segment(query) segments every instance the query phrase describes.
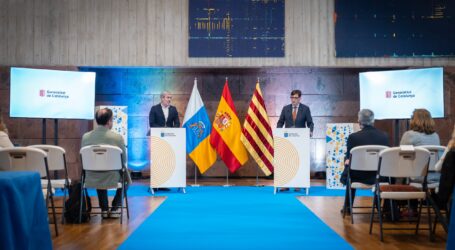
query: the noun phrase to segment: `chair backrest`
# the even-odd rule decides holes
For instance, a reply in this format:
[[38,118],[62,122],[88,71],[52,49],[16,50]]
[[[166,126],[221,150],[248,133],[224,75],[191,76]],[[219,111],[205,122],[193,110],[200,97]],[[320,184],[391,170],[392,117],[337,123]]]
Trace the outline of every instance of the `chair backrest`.
[[81,148],[80,152],[82,161],[82,166],[84,170],[101,171],[119,170],[122,169],[122,151],[119,147],[115,146],[107,145],[92,145]]
[[0,170],[5,171],[35,171],[39,172],[41,177],[47,177],[47,154],[43,150],[35,148],[25,147],[15,147],[13,148],[6,148],[0,149]]
[[350,159],[350,169],[360,171],[377,171],[378,168],[379,154],[382,150],[389,148],[390,147],[378,145],[365,145],[363,146],[358,146],[351,149],[350,154],[351,154]]
[[419,177],[426,176],[428,168],[428,164],[430,156],[430,153],[427,149],[410,146],[404,147],[394,147],[386,149],[380,152],[379,172],[380,176],[391,177]]
[[446,147],[444,146],[426,145],[422,145],[424,146],[418,146],[418,148],[423,148],[427,149],[430,153],[429,171],[436,171],[435,167],[436,163],[440,160],[440,158],[446,149]]
[[59,170],[65,170],[65,149],[61,147],[52,145],[32,145],[28,147],[35,148],[37,148],[42,150],[46,152],[47,154],[48,167],[50,171]]

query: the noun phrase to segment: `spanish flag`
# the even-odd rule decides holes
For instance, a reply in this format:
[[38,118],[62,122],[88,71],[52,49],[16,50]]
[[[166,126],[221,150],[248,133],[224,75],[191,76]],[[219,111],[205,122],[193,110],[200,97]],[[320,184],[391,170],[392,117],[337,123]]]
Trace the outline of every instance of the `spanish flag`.
[[274,151],[273,144],[274,146],[272,131],[266,109],[265,104],[260,87],[259,82],[257,82],[255,91],[252,97],[245,120],[242,132],[241,139],[246,148],[256,162],[264,173],[265,175],[269,176],[273,171],[273,163]]
[[233,101],[229,90],[227,78],[226,80],[220,101],[213,123],[213,127],[210,138],[210,143],[216,150],[232,174],[248,160],[248,156],[244,146],[240,140],[241,132],[241,127],[240,122],[237,116]]

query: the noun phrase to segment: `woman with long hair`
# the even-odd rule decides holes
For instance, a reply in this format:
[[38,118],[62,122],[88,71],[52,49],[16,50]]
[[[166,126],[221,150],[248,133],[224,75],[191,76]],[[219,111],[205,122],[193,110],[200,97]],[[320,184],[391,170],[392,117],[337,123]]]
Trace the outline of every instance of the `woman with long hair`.
[[435,131],[435,123],[429,111],[425,109],[415,109],[412,115],[410,122],[410,129],[404,133],[400,142],[400,145],[411,145],[415,146],[430,145],[440,145],[440,141],[439,136]]

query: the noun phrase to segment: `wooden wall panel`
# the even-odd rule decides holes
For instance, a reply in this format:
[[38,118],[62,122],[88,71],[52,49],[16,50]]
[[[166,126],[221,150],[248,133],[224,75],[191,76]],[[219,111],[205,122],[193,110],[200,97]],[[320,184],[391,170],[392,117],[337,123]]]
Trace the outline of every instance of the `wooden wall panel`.
[[[177,108],[182,122],[193,85],[194,77],[198,77],[198,87],[210,119],[213,120],[225,81],[226,76],[229,80],[229,85],[240,121],[244,121],[249,102],[255,87],[256,79],[260,78],[261,87],[272,127],[276,127],[277,121],[283,106],[289,104],[289,94],[292,89],[299,89],[303,91],[302,102],[310,107],[315,125],[314,135],[311,141],[311,163],[312,171],[325,171],[325,131],[327,123],[356,122],[359,105],[358,73],[372,69],[295,67],[271,68],[225,68],[221,69],[203,68],[98,68],[83,67],[81,71],[97,71],[96,93],[96,105],[127,105],[129,118],[129,161],[139,164],[148,164],[150,158],[148,151],[150,146],[146,135],[148,130],[148,114],[151,106],[160,102],[160,92],[167,89],[174,95],[173,103]],[[9,86],[10,82],[9,67],[0,67],[0,106],[14,143],[25,145],[41,143],[41,119],[29,119],[9,118]],[[79,149],[81,136],[92,128],[93,121],[75,120],[59,120],[59,142],[67,151],[71,178],[80,177]],[[443,145],[447,144],[455,121],[455,67],[445,67],[444,72],[445,87],[444,92],[446,118],[436,120],[437,130]],[[215,165],[203,176],[225,177],[226,167],[219,158]],[[232,177],[256,176],[256,164],[251,160]],[[391,141],[393,133],[392,120],[376,121],[375,125],[388,133]],[[53,121],[47,119],[47,141],[52,144],[54,138]],[[194,165],[188,158],[188,176],[194,175]],[[79,70],[74,67],[43,67],[46,68],[68,70]],[[406,130],[406,121],[400,121],[401,135]]]

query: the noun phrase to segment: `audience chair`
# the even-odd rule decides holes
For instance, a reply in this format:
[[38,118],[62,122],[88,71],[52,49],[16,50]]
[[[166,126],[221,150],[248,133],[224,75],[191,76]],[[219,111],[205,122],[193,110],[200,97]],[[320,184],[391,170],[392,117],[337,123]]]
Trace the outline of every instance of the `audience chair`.
[[[428,170],[428,165],[430,158],[430,153],[427,149],[421,148],[415,148],[412,146],[396,147],[383,150],[379,155],[378,170],[378,174],[376,179],[374,200],[370,220],[370,235],[372,232],[374,212],[376,207],[378,211],[380,228],[380,240],[383,241],[383,230],[415,230],[415,233],[418,234],[423,200],[426,201],[428,216],[428,220],[430,240],[433,240],[433,235],[429,204],[429,195],[426,181],[426,177]],[[420,205],[418,211],[417,219],[415,228],[383,228],[383,214],[381,210],[381,199],[398,200],[410,200],[415,199],[420,201]],[[380,177],[398,178],[423,178],[422,188],[415,187],[409,184],[396,184],[380,185]]]
[[[126,170],[122,163],[123,159],[122,151],[119,147],[108,145],[92,145],[83,147],[80,151],[82,166],[82,172],[81,183],[82,181],[81,189],[81,199],[82,201],[84,190],[86,193],[86,188],[98,188],[95,186],[87,186],[85,182],[86,171],[120,171],[121,175],[121,182],[119,182],[117,187],[122,189],[122,193],[120,211],[120,222],[122,225],[123,217],[123,209],[126,208],[127,212],[127,217],[129,220],[129,211],[127,195],[125,184],[126,180]],[[81,201],[80,211],[80,221],[82,214],[82,203]],[[124,204],[124,199],[125,201],[125,207]]]
[[[354,208],[371,208],[369,207],[354,207],[354,202],[352,198],[352,189],[369,189],[371,190],[374,186],[374,184],[370,185],[359,182],[352,182],[350,170],[361,171],[377,172],[378,167],[379,155],[380,152],[389,147],[378,145],[366,145],[362,146],[355,147],[351,150],[350,155],[350,163],[347,175],[346,191],[348,195],[349,199],[349,206],[351,209],[351,223],[354,224],[353,214],[354,216]],[[346,202],[343,209],[343,219],[347,212]],[[370,214],[368,213],[358,212],[357,214]]]
[[49,173],[47,157],[47,153],[42,150],[37,148],[23,147],[16,147],[10,148],[0,149],[0,171],[36,171],[40,173],[41,178],[46,178],[47,183],[46,187],[43,191],[45,195],[46,201],[46,205],[49,209],[49,199],[51,204],[52,213],[56,235],[58,237],[58,232],[55,208],[52,189],[49,177]]
[[[50,179],[52,189],[61,189],[64,193],[62,204],[62,223],[65,223],[65,215],[64,217],[65,209],[65,203],[66,199],[69,194],[69,188],[72,181],[68,178],[68,174],[66,162],[66,152],[64,148],[58,146],[50,145],[32,145],[31,148],[37,148],[42,150],[46,152],[47,154],[49,172],[52,173],[53,171],[57,172],[58,171],[64,174],[63,178],[54,178]],[[48,184],[43,180],[42,182],[43,188]]]
[[[437,170],[436,172],[435,166],[436,164],[440,159],[440,158],[447,148],[444,146],[425,145],[423,146],[418,146],[415,148],[423,148],[427,149],[430,153],[430,158],[428,170],[430,176],[431,173],[436,174]],[[429,189],[435,189],[439,187],[439,180],[437,181],[430,182],[429,178],[427,178],[427,184]],[[412,184],[417,187],[421,187],[422,180],[420,180],[414,181],[413,179]]]
[[[442,156],[446,149],[446,146],[424,145],[419,147],[427,149],[430,153],[429,174],[438,175],[438,181],[431,181],[427,180],[428,185],[428,189],[432,190],[432,192],[437,192],[439,185],[439,180],[440,176],[438,172],[435,167],[436,163],[440,161]],[[429,200],[432,207],[435,212],[435,218],[433,228],[433,232],[435,232],[436,226],[439,221],[446,232],[448,232],[448,223],[447,216],[442,215],[441,209],[432,198],[433,197],[429,196]],[[421,187],[421,182],[413,182],[412,185],[419,187]]]

